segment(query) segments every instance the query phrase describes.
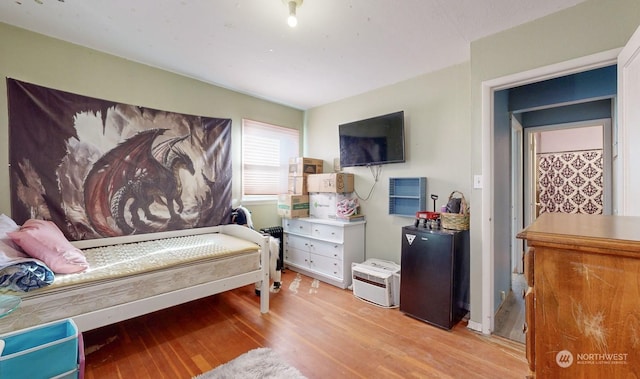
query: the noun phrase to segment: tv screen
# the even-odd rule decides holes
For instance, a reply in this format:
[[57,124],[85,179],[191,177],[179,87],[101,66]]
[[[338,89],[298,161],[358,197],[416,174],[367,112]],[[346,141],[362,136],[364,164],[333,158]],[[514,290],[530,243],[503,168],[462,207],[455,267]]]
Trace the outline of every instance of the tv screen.
[[393,113],[339,125],[340,161],[341,167],[366,166],[405,162],[404,137],[404,111]]

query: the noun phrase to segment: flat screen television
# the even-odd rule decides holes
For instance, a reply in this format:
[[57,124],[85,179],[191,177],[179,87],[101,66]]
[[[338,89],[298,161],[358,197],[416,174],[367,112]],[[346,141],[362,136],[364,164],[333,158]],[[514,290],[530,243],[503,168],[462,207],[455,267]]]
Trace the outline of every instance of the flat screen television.
[[341,167],[368,166],[405,162],[404,135],[404,111],[397,112],[339,125],[340,161]]

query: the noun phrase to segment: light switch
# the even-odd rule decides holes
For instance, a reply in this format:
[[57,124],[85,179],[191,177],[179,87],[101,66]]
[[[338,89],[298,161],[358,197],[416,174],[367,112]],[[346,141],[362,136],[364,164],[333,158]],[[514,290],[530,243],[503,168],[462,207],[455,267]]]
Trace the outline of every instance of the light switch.
[[483,187],[482,182],[482,175],[474,175],[474,182],[473,187],[476,189],[480,189]]

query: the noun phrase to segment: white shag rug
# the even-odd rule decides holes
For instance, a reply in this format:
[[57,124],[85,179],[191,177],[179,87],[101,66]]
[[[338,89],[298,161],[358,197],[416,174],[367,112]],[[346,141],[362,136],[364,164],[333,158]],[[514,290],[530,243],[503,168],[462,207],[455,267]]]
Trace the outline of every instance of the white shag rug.
[[258,348],[247,352],[232,360],[209,371],[194,377],[193,379],[234,379],[238,378],[249,379],[306,379],[298,370],[285,362],[274,352],[268,348]]

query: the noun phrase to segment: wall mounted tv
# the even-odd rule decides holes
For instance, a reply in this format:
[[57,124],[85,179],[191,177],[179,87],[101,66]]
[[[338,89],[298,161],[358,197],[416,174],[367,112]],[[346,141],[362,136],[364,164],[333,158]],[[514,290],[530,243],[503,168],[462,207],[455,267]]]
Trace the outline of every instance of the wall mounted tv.
[[339,126],[340,160],[341,167],[362,166],[369,166],[405,162],[404,135],[404,111],[374,117],[367,119],[338,125]]

